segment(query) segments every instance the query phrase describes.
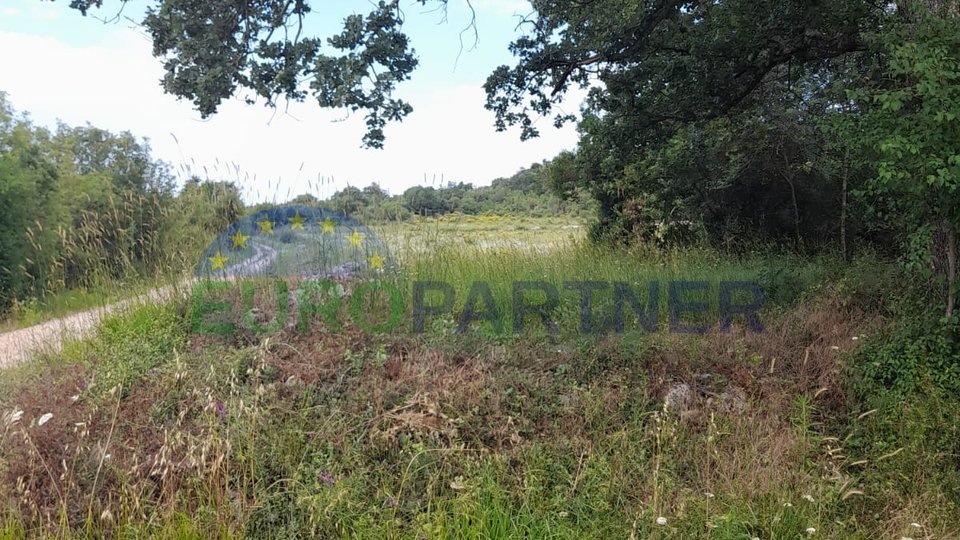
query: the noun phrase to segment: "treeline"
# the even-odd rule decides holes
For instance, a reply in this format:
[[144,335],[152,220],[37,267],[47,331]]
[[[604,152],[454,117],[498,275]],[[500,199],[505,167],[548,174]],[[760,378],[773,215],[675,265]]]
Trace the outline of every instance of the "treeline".
[[551,190],[547,174],[549,161],[533,164],[510,177],[496,179],[488,186],[477,186],[461,182],[448,182],[440,187],[426,186],[414,186],[399,194],[391,195],[375,183],[363,188],[347,187],[322,200],[310,194],[301,195],[292,200],[290,204],[298,204],[323,206],[368,222],[401,221],[417,216],[428,217],[456,213],[468,215],[493,214],[509,214],[533,217],[566,216],[573,218],[586,218],[593,213],[593,205],[586,193],[582,196],[576,191],[561,197]]
[[[592,237],[613,242],[671,244],[704,243],[722,249],[740,251],[773,244],[806,253],[827,249],[849,256],[858,249],[881,250],[937,272],[940,283],[957,283],[957,230],[960,225],[960,22],[960,1],[875,2],[839,0],[826,3],[790,2],[711,2],[663,12],[641,45],[618,54],[597,54],[595,69],[604,88],[594,90],[579,126],[581,137],[577,151],[561,155],[548,167],[547,176],[554,191],[563,197],[585,189],[599,205]],[[580,46],[594,46],[591,40],[633,34],[636,22],[610,16],[617,7],[591,3],[587,8],[568,8],[563,17],[580,20],[584,32],[561,45],[577,58]],[[955,312],[954,295],[947,295],[947,314]],[[552,44],[537,42],[546,55]]]
[[90,126],[76,127],[59,124],[53,131],[33,124],[26,115],[16,113],[4,94],[0,93],[0,276],[0,310],[9,309],[14,303],[37,299],[67,289],[90,287],[107,282],[153,277],[188,267],[215,233],[242,214],[242,200],[233,184],[190,181],[178,193],[168,164],[152,159],[148,143],[126,132],[117,134]]

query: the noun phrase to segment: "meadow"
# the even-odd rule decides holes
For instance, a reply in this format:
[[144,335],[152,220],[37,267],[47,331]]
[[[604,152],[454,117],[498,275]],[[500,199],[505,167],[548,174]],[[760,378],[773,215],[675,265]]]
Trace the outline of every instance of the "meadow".
[[[937,343],[912,351],[899,351],[897,336],[912,335],[899,316],[920,293],[909,290],[909,271],[866,252],[850,264],[828,257],[806,258],[766,251],[734,257],[703,249],[612,248],[586,243],[579,222],[490,216],[416,220],[376,230],[399,260],[398,287],[423,279],[453,283],[458,298],[450,312],[430,317],[424,333],[411,333],[409,319],[388,334],[364,332],[344,311],[338,331],[317,317],[303,333],[290,324],[268,334],[238,328],[226,336],[193,334],[189,299],[143,305],[105,320],[92,339],[67,343],[64,350],[5,371],[0,381],[0,538],[40,537],[503,538],[952,538],[960,523],[955,380],[937,364]],[[671,334],[664,320],[658,332],[645,331],[634,316],[620,333],[604,325],[611,296],[598,293],[594,308],[602,332],[550,331],[531,323],[524,332],[499,334],[479,322],[458,333],[455,321],[472,282],[489,282],[495,303],[507,307],[513,280],[589,280],[641,284],[679,280],[754,280],[766,290],[762,333],[751,331],[739,317],[730,332]],[[574,297],[551,313],[562,329],[576,329],[580,314]],[[257,318],[270,319],[270,287],[257,288]],[[344,278],[339,281],[348,297],[359,282]]]

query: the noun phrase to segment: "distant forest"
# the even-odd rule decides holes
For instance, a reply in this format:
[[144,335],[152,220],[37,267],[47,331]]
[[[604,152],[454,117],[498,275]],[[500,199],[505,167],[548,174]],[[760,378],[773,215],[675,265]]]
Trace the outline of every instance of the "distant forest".
[[593,203],[586,195],[570,198],[561,198],[551,188],[549,173],[551,161],[532,164],[508,178],[495,179],[489,186],[475,186],[469,183],[449,182],[440,187],[416,185],[399,194],[391,195],[375,183],[364,188],[348,187],[323,200],[318,199],[309,193],[292,199],[291,204],[318,205],[370,222],[405,220],[415,216],[429,217],[455,213],[468,215],[491,214],[507,214],[534,217],[563,216],[586,219],[592,215]]

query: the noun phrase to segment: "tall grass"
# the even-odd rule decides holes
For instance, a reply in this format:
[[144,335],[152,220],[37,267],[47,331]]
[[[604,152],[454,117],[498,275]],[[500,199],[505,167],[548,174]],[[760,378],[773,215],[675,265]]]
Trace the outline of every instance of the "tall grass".
[[[558,241],[526,243],[507,233],[496,243],[459,241],[447,223],[397,224],[399,274],[383,276],[409,292],[413,281],[444,281],[455,287],[456,303],[421,340],[401,332],[370,336],[347,322],[341,332],[280,330],[271,333],[200,336],[188,333],[189,311],[182,300],[142,307],[107,319],[93,339],[45,362],[24,366],[0,379],[0,538],[30,536],[70,538],[122,537],[425,538],[801,538],[956,537],[956,469],[949,466],[952,398],[940,394],[870,414],[842,402],[846,386],[836,372],[842,353],[873,321],[828,260],[803,261],[789,256],[732,258],[706,250],[611,249],[563,239],[571,228],[542,233]],[[687,341],[614,339],[605,331],[586,341],[563,332],[547,341],[538,330],[506,340],[480,331],[459,342],[448,332],[474,283],[487,282],[509,328],[514,281],[542,281],[557,286],[564,298],[553,315],[572,334],[579,323],[578,293],[562,288],[566,281],[624,282],[643,297],[649,282],[661,283],[661,317],[666,317],[666,284],[680,280],[708,282],[712,293],[684,301],[706,300],[715,314],[717,282],[758,281],[773,294],[764,314],[767,334],[710,334]],[[198,239],[150,274],[177,276],[203,247]],[[612,305],[608,292],[598,293],[594,308],[600,320]],[[115,269],[106,264],[105,284]]]
[[[212,230],[208,221],[193,219],[190,215],[195,209],[185,206],[183,202],[169,196],[147,195],[127,191],[106,197],[103,207],[96,211],[82,210],[75,216],[69,217],[53,231],[44,231],[40,223],[23,232],[28,240],[27,266],[16,269],[29,283],[26,296],[12,299],[12,305],[5,315],[7,327],[27,326],[83,309],[110,304],[183,279],[199,259],[204,249],[220,230]],[[18,230],[9,234],[21,234]]]

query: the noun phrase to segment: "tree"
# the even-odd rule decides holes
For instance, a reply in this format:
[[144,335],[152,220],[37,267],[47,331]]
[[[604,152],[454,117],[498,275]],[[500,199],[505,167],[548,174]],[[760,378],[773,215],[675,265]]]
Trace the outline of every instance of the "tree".
[[[418,64],[408,38],[401,30],[403,17],[398,0],[380,0],[365,15],[355,14],[345,18],[341,33],[325,38],[305,35],[304,18],[312,11],[307,0],[204,0],[153,0],[142,23],[152,38],[154,55],[163,60],[165,73],[162,83],[166,92],[191,101],[204,118],[214,114],[224,100],[243,90],[249,103],[260,97],[272,106],[282,97],[301,102],[311,93],[321,106],[365,112],[367,129],[363,142],[368,147],[383,147],[383,129],[387,122],[400,121],[413,111],[409,104],[392,96],[397,84],[407,79]],[[71,0],[70,5],[85,15],[92,9],[101,7],[103,0]]]
[[[519,64],[497,68],[487,81],[487,107],[496,114],[496,126],[521,125],[524,138],[537,135],[533,116],[550,116],[558,97],[575,83],[585,87],[594,79],[604,83],[593,90],[594,108],[611,111],[628,107],[647,123],[699,120],[719,116],[742,103],[784,66],[823,62],[865,47],[860,34],[885,3],[878,0],[836,0],[829,2],[761,0],[729,0],[722,2],[693,2],[689,0],[559,0],[534,3],[534,10],[522,23],[525,33],[510,46]],[[398,84],[408,79],[418,62],[402,27],[403,15],[399,0],[380,0],[365,13],[348,16],[339,35],[306,36],[304,20],[312,10],[307,0],[208,0],[153,0],[142,23],[153,40],[153,53],[165,62],[164,90],[192,102],[204,117],[215,113],[223,100],[241,91],[274,106],[281,97],[302,102],[311,93],[320,106],[365,112],[368,130],[363,140],[367,146],[382,147],[386,122],[403,120],[412,110],[409,104],[392,96]],[[70,5],[84,13],[101,5],[102,0],[72,0]],[[420,5],[435,4],[443,9],[449,0],[416,0]],[[554,118],[558,124],[574,118],[562,113]]]
[[[953,317],[956,304],[957,282],[957,229],[960,224],[960,86],[960,32],[956,31],[957,16],[937,16],[916,5],[915,10],[900,16],[912,19],[877,36],[877,49],[884,52],[886,59],[886,77],[873,86],[852,93],[863,111],[868,140],[878,151],[877,173],[867,185],[867,192],[871,197],[884,200],[895,209],[914,238],[930,235],[937,227],[943,231],[946,283],[946,317]],[[924,254],[913,253],[917,260]]]
[[39,294],[43,289],[41,283],[50,271],[51,263],[57,255],[55,243],[50,241],[55,229],[51,225],[56,214],[54,195],[58,179],[56,167],[49,153],[49,134],[44,130],[36,128],[23,118],[18,118],[8,103],[4,94],[0,93],[0,229],[3,233],[0,237],[0,308],[7,308],[11,301]]
[[0,239],[0,309],[10,307],[11,302],[43,298],[46,293],[95,284],[100,280],[152,275],[168,264],[183,266],[182,237],[168,242],[177,212],[173,211],[173,184],[166,165],[151,158],[148,144],[126,133],[115,134],[89,126],[77,128],[59,124],[55,132],[33,125],[26,115],[16,114],[0,92],[0,225],[4,233]]
[[406,190],[403,195],[405,206],[409,211],[416,215],[425,216],[431,216],[447,212],[447,208],[439,196],[437,190],[432,187],[415,186]]
[[342,190],[335,193],[328,201],[328,205],[334,210],[349,216],[357,215],[363,209],[367,206],[369,201],[367,196],[362,190],[352,186],[348,186]]

